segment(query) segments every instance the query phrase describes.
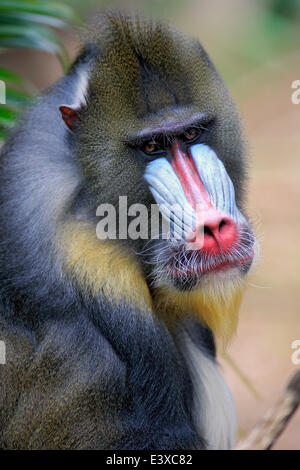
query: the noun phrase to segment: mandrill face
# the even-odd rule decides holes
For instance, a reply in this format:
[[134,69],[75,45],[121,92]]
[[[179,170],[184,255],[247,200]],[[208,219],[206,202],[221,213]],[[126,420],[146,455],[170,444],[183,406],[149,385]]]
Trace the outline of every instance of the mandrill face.
[[170,313],[170,318],[164,319],[169,323],[180,317],[190,314],[196,314],[218,336],[222,337],[224,344],[228,342],[236,328],[238,311],[244,288],[244,280],[254,260],[256,249],[256,242],[249,223],[237,204],[234,185],[226,169],[226,161],[222,162],[213,148],[208,142],[213,137],[214,122],[206,122],[200,114],[187,123],[181,122],[179,130],[175,131],[175,123],[163,126],[167,128],[172,127],[173,133],[166,136],[158,126],[153,137],[144,143],[141,149],[150,161],[146,165],[144,177],[163,218],[165,223],[160,233],[159,241],[153,242],[150,252],[151,275],[154,294],[158,310]]
[[157,132],[156,137],[144,144],[143,151],[152,157],[146,167],[144,177],[165,221],[165,230],[160,231],[160,239],[153,243],[150,253],[151,274],[154,296],[158,311],[167,312],[166,322],[170,323],[189,314],[196,315],[226,344],[236,329],[239,308],[244,288],[244,280],[253,262],[256,249],[256,242],[249,223],[237,205],[234,186],[224,164],[210,145],[205,141],[207,133],[213,128],[213,123],[205,126],[197,121],[178,134],[169,135],[167,140]]

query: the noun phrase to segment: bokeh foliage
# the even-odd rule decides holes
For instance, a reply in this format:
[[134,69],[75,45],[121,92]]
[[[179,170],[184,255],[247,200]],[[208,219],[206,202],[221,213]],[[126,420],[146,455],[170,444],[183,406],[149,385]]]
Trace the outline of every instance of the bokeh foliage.
[[[58,37],[56,30],[63,28],[72,23],[79,21],[72,8],[65,4],[48,0],[1,0],[0,5],[0,53],[9,48],[30,48],[42,50],[57,55],[64,69],[68,66],[68,57],[63,44]],[[25,80],[11,71],[0,67],[0,80],[5,83],[6,93],[6,105],[0,104],[0,139],[4,138],[9,128],[13,126],[19,113],[29,101],[29,96],[24,90],[26,89]]]
[[221,48],[218,57],[218,66],[226,81],[229,82],[234,79],[234,76],[239,76],[240,72],[244,74],[250,71],[284,55],[299,50],[300,44],[300,37],[299,33],[300,21],[300,0],[264,0],[257,2],[257,6],[256,13],[248,19],[239,35],[238,40],[223,55]]

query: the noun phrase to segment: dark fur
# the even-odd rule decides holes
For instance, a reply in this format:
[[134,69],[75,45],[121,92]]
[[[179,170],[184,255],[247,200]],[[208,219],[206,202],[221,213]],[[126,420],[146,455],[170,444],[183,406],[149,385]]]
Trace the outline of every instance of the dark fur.
[[[167,112],[173,117],[181,106],[187,115],[189,108],[207,112],[213,122],[207,141],[222,158],[236,187],[239,204],[241,200],[244,168],[238,119],[226,90],[209,59],[197,41],[187,39],[163,26],[108,15],[93,45],[89,46],[64,77],[31,108],[2,150],[0,175],[0,322],[0,339],[7,343],[7,365],[0,365],[0,447],[14,449],[189,449],[206,447],[202,436],[197,435],[191,415],[192,391],[190,378],[185,364],[164,324],[158,319],[138,311],[138,306],[118,303],[101,295],[97,297],[79,288],[75,280],[65,273],[54,242],[58,228],[68,214],[94,214],[99,202],[116,202],[119,195],[127,195],[129,204],[136,202],[153,203],[150,194],[142,180],[143,163],[133,163],[134,152],[129,144],[132,135]],[[92,78],[87,97],[88,105],[81,113],[81,120],[74,134],[68,131],[60,117],[59,105],[72,102],[79,72],[86,68],[92,69]],[[214,354],[214,343],[211,334],[201,326],[189,326],[193,340],[200,343]]]

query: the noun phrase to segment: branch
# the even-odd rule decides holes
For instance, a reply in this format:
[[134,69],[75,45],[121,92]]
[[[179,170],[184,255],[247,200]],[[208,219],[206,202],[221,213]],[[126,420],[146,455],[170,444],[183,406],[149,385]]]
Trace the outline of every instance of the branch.
[[280,435],[285,429],[289,421],[297,409],[300,403],[300,369],[294,373],[283,392],[280,398],[273,408],[268,411],[261,421],[250,433],[244,440],[238,442],[234,449],[235,450],[270,450],[273,446]]

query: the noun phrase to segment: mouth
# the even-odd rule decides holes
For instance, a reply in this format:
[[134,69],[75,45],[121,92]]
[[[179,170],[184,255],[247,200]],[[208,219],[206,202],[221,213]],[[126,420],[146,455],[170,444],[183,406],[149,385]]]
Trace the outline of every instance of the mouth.
[[[253,255],[248,256],[241,259],[227,259],[223,261],[215,260],[208,262],[204,262],[200,255],[198,259],[193,260],[193,267],[179,267],[167,266],[167,269],[170,275],[177,277],[192,276],[194,275],[201,276],[212,273],[216,273],[230,269],[235,267],[240,268],[245,272],[245,269],[249,270],[253,260],[254,252]],[[185,258],[189,256],[188,251],[185,255]],[[176,258],[176,264],[178,264],[178,260]]]
[[198,286],[205,278],[222,274],[230,276],[232,272],[241,277],[249,272],[255,256],[255,239],[251,230],[247,227],[246,229],[242,229],[235,244],[230,250],[221,252],[217,254],[204,252],[200,250],[188,250],[185,243],[179,243],[175,241],[169,241],[165,246],[157,248],[155,257],[159,262],[160,267],[159,271],[154,268],[154,281],[155,285],[170,284],[180,290],[191,290]]
[[[233,275],[233,274],[242,276],[248,272],[252,264],[254,256],[254,252],[247,256],[240,258],[234,258],[229,255],[225,255],[223,260],[211,258],[212,259],[204,259],[199,252],[190,254],[188,252],[184,254],[185,264],[176,257],[166,266],[169,280],[178,290],[191,290],[195,288],[209,276],[216,276],[222,273],[227,276]],[[186,262],[190,255],[191,257],[190,261]]]

